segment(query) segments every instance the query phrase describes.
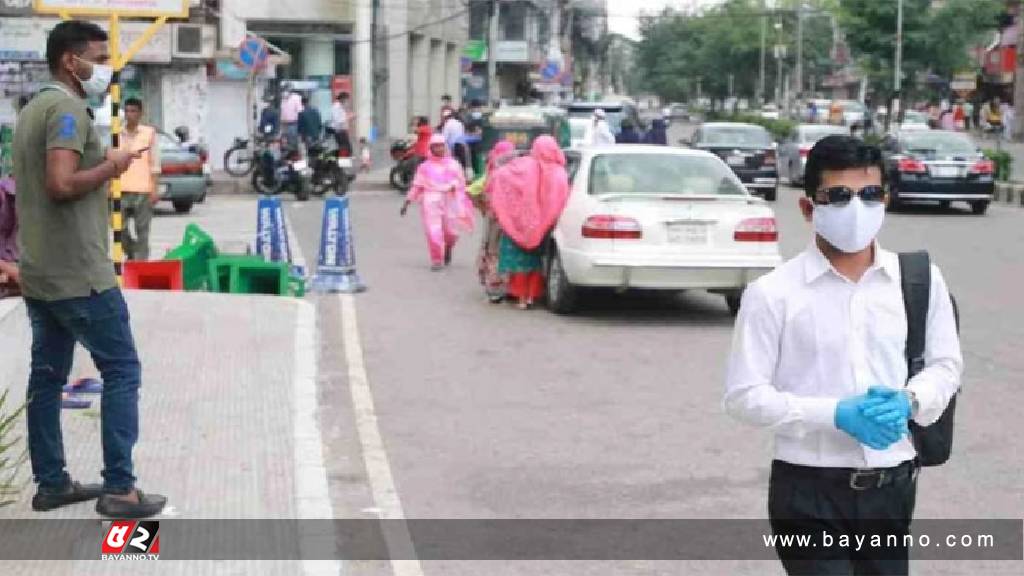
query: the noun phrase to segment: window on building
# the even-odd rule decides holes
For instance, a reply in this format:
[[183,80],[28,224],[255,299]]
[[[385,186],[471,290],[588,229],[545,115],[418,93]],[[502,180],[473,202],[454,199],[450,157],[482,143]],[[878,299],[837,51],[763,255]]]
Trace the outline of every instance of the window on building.
[[489,24],[490,3],[474,2],[470,4],[470,16],[469,39],[482,39],[486,38]]
[[526,18],[528,11],[528,4],[525,2],[510,2],[500,4],[501,11],[499,21],[503,31],[503,40],[526,40]]

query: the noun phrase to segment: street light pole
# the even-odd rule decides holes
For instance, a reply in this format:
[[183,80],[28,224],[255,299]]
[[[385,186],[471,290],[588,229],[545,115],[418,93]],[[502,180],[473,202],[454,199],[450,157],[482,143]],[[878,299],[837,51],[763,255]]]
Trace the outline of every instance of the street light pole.
[[500,93],[497,76],[497,45],[499,29],[499,7],[498,0],[491,0],[491,7],[489,21],[487,50],[488,54],[488,97],[490,105],[494,105],[500,98]]
[[796,51],[795,88],[795,96],[799,99],[803,93],[803,34],[804,30],[803,13],[803,0],[798,0],[797,9],[797,28]]
[[757,99],[759,104],[762,108],[765,102],[766,62],[766,48],[767,24],[766,1],[762,0],[761,5],[761,22],[760,45],[760,64],[758,90],[758,95]]
[[890,108],[890,112],[887,119],[887,123],[899,119],[894,117],[900,113],[902,65],[903,16],[903,0],[897,0],[897,15],[896,38],[895,54],[894,77],[894,90],[893,101]]

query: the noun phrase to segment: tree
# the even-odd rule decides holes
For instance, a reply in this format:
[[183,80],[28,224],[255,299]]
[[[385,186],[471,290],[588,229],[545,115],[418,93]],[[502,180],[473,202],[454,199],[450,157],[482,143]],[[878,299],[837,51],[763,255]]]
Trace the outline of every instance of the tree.
[[[946,0],[941,5],[928,0],[903,0],[903,21],[902,86],[904,93],[912,95],[926,95],[929,89],[916,83],[920,74],[929,73],[948,79],[971,64],[968,49],[977,43],[983,34],[996,28],[997,20],[1002,8],[1000,0]],[[897,1],[863,0],[843,0],[840,4],[840,21],[848,43],[872,86],[878,91],[888,94],[894,90],[894,69],[897,8]]]
[[[796,0],[778,2],[776,11],[764,11],[761,0],[728,0],[697,14],[685,14],[667,9],[657,17],[648,16],[641,20],[637,62],[647,88],[668,100],[684,100],[694,96],[696,83],[700,80],[703,93],[717,100],[728,96],[729,75],[734,78],[734,95],[753,98],[757,89],[759,74],[761,25],[767,18],[768,30],[767,42],[769,52],[773,44],[784,43],[790,45],[785,66],[790,69],[795,63]],[[804,57],[805,78],[811,75],[822,77],[831,71],[832,62],[829,58],[832,40],[831,22],[820,6],[828,6],[836,0],[819,0],[813,3],[803,0],[810,9],[805,12]],[[776,84],[775,66],[767,66],[768,85]],[[775,22],[783,24],[781,30],[775,30]]]

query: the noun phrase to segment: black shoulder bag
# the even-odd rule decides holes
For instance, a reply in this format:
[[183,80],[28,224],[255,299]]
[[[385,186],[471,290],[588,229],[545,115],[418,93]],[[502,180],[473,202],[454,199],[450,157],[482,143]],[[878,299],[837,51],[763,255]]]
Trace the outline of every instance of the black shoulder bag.
[[[905,353],[908,363],[908,381],[924,369],[927,319],[928,314],[931,280],[930,255],[924,251],[899,254],[902,280],[902,288],[908,327]],[[953,440],[955,407],[958,393],[955,393],[939,419],[929,426],[922,426],[911,420],[909,426],[913,443],[917,452],[917,461],[920,466],[937,466],[945,463],[950,456]],[[951,297],[958,332],[959,328],[959,314],[955,300]]]

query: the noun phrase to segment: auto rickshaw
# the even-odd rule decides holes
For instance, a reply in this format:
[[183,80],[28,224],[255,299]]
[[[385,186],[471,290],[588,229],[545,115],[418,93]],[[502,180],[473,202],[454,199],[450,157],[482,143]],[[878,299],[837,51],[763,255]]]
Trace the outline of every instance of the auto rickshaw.
[[477,174],[482,173],[487,154],[499,140],[507,140],[514,143],[518,151],[527,151],[538,136],[545,134],[553,136],[562,148],[570,147],[571,136],[567,113],[561,108],[537,106],[506,106],[498,109],[488,116],[485,122],[481,139],[480,153],[474,158],[474,169]]

